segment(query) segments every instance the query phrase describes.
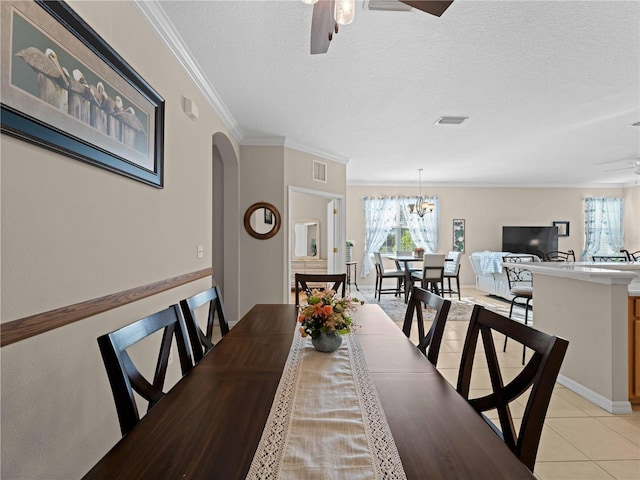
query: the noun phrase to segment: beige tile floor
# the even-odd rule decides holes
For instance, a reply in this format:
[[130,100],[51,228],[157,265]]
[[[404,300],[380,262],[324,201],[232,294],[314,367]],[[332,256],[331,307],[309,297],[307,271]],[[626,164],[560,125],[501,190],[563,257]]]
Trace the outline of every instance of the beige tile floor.
[[[631,415],[612,415],[563,386],[556,384],[547,415],[541,438],[534,474],[541,480],[562,479],[578,480],[589,479],[640,479],[640,406],[635,406]],[[461,351],[468,323],[455,321],[447,324],[437,368],[452,384],[456,384]],[[499,360],[506,380],[512,378],[521,368],[522,347],[514,342],[508,342],[507,353],[501,353]],[[477,370],[472,377],[472,395],[490,388],[487,368],[478,362]],[[512,411],[516,424],[521,420],[526,399],[518,399]],[[463,288],[464,295],[492,301],[482,293],[470,288]]]

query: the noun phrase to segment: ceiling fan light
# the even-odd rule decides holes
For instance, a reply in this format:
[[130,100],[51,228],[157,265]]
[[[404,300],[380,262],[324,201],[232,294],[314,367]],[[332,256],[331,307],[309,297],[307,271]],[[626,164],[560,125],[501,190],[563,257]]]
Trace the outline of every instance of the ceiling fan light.
[[304,3],[308,5],[314,5],[319,0],[300,0]]
[[348,25],[353,21],[355,13],[355,0],[336,0],[335,2],[334,19],[338,25]]

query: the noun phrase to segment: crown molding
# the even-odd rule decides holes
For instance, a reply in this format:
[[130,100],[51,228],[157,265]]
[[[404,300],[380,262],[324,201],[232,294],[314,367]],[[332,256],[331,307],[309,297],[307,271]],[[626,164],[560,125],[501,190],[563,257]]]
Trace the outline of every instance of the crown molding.
[[[525,189],[530,188],[573,188],[586,189],[584,188],[594,189],[631,188],[637,186],[636,184],[618,183],[604,184],[600,183],[566,184],[527,184],[505,183],[481,183],[471,182],[467,183],[442,181],[444,182],[430,182],[428,183],[422,182],[422,188],[429,187],[435,188],[444,187],[471,188],[521,188]],[[418,187],[418,182],[394,181],[363,181],[355,179],[351,180],[347,179],[346,187]]]
[[189,76],[199,89],[229,130],[234,139],[238,142],[243,138],[243,132],[221,99],[184,43],[181,37],[156,0],[131,0],[138,10],[160,38],[173,54]]
[[246,146],[285,146],[285,137],[281,136],[267,136],[263,137],[247,137],[242,139],[241,145]]
[[285,142],[285,146],[306,153],[328,160],[347,165],[350,159],[350,158],[346,156],[338,154],[317,149],[293,142],[286,140]]
[[245,138],[241,141],[241,145],[245,146],[282,146],[313,155],[322,159],[332,161],[346,165],[350,160],[348,157],[341,155],[316,149],[289,141],[284,136],[268,136],[266,137],[249,137]]

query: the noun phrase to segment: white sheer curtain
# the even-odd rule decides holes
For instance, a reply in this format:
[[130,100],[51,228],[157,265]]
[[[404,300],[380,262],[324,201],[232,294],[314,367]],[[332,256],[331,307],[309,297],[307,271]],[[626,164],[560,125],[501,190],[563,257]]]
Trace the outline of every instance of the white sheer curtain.
[[590,255],[605,254],[615,254],[622,248],[624,232],[623,227],[623,207],[621,198],[605,198],[587,197],[585,200],[585,248],[582,255],[582,260],[589,260]]
[[[416,214],[405,214],[406,222],[413,240],[417,247],[424,248],[426,253],[436,253],[438,246],[439,205],[439,199],[435,197],[426,197],[426,201],[434,204],[434,210],[426,213],[422,218]],[[402,197],[399,202],[404,212],[408,212],[407,205],[417,203],[417,197]]]
[[395,226],[398,205],[397,198],[376,198],[364,197],[365,223],[365,245],[361,271],[361,277],[365,277],[374,267],[371,257],[373,253],[377,252],[384,243],[389,233]]
[[604,199],[603,209],[605,209],[607,221],[604,226],[605,238],[610,249],[612,249],[614,253],[618,253],[624,244],[623,211],[623,204],[621,198],[606,198]]

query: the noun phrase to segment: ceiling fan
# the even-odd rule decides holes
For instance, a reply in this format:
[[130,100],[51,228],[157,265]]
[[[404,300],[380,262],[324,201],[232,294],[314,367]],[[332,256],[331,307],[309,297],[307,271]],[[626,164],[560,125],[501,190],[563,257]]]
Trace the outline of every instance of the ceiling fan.
[[613,169],[605,170],[608,171],[619,171],[624,170],[633,169],[633,173],[634,173],[639,176],[640,176],[640,159],[636,159],[633,164],[627,165],[628,166]]
[[[334,35],[338,33],[339,25],[348,25],[353,19],[355,8],[355,0],[301,0],[305,3],[313,5],[310,48],[311,54],[325,54]],[[384,0],[376,0],[377,7],[373,7],[374,0],[370,0],[370,9],[396,11],[400,3],[417,9],[426,13],[440,17],[454,0],[415,0],[411,1],[399,0],[394,1]]]

